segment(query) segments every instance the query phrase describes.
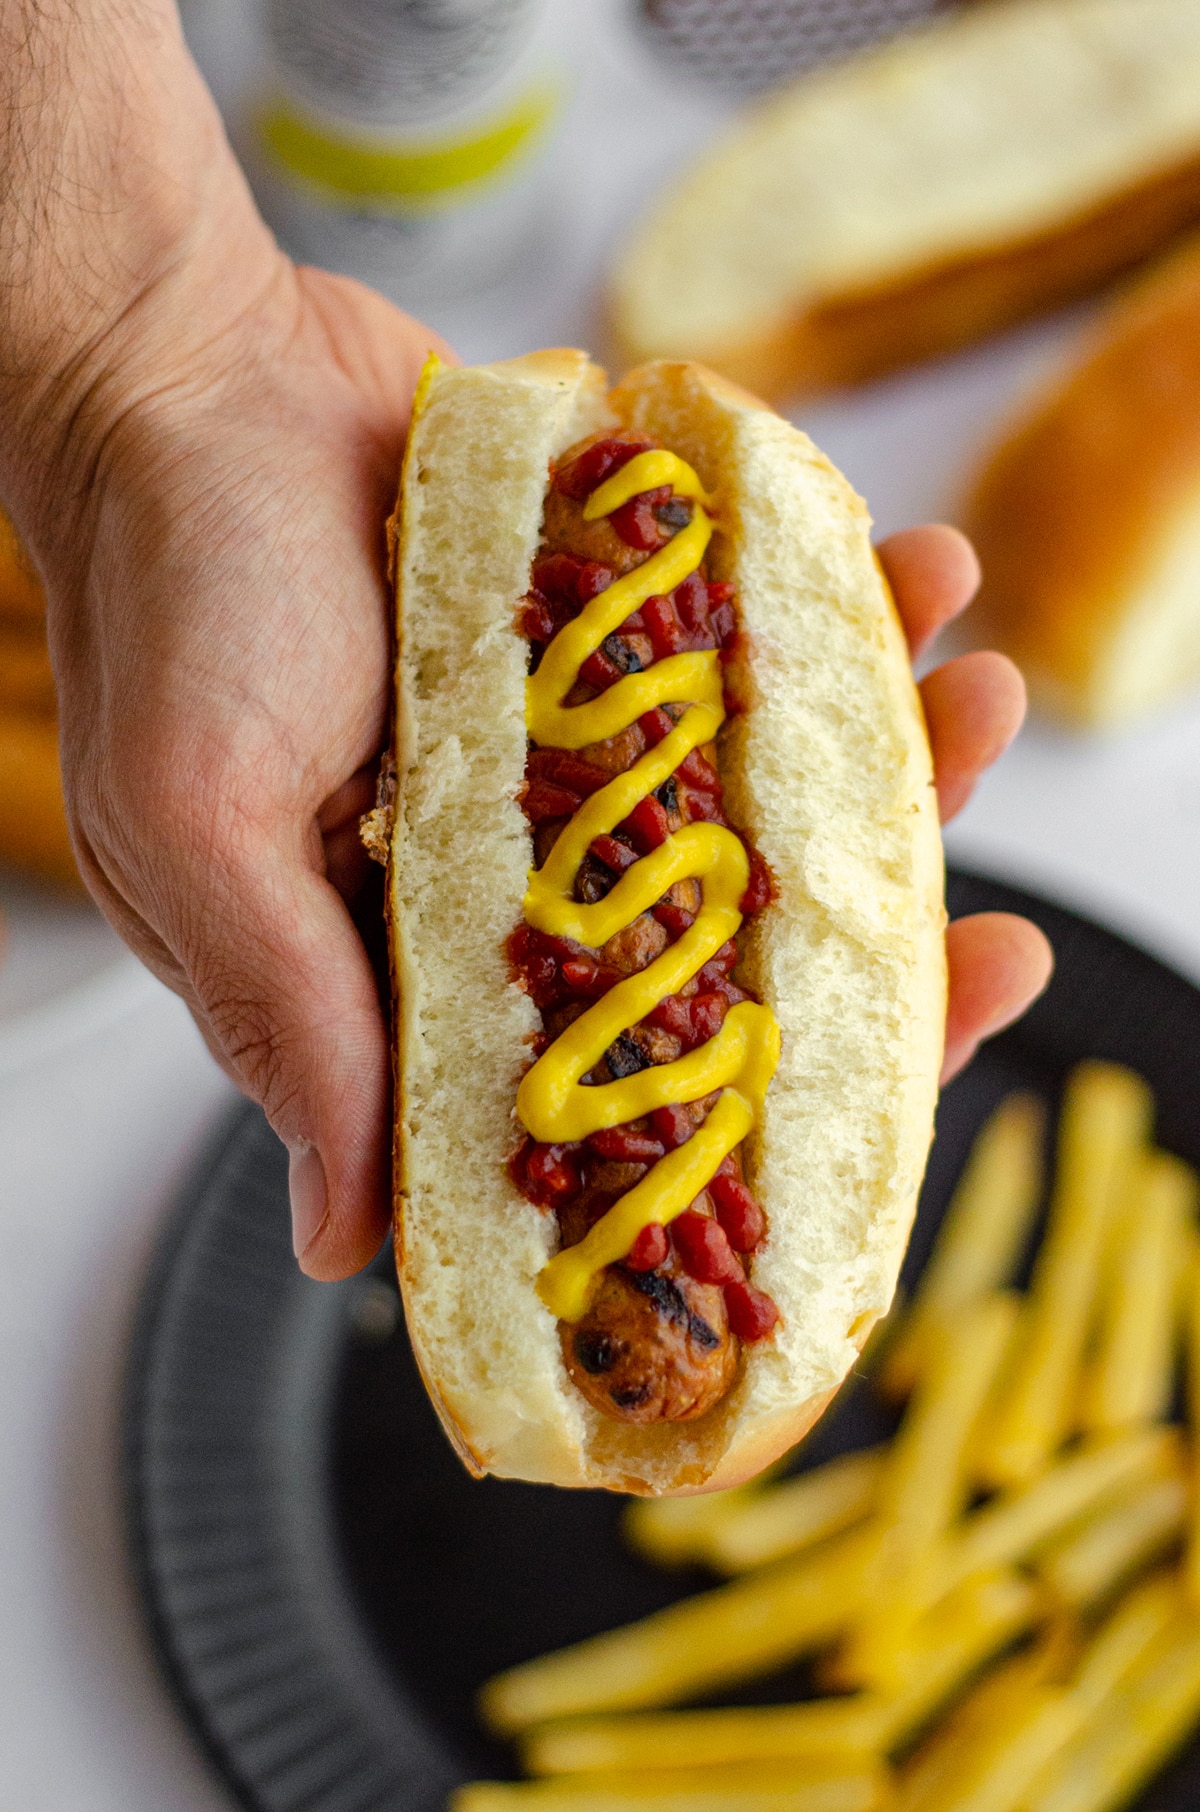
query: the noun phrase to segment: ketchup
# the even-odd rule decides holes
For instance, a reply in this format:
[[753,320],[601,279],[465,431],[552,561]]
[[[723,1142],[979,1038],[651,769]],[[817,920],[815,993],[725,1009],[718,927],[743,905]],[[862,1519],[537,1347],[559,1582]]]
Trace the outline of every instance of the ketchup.
[[[746,1279],[745,1262],[767,1236],[766,1214],[742,1178],[736,1151],[723,1160],[704,1195],[665,1226],[655,1221],[641,1228],[623,1262],[628,1271],[649,1274],[674,1258],[688,1277],[722,1288],[731,1330],[745,1341],[764,1338],[780,1319],[776,1305]],[[702,1120],[706,1103],[665,1106],[638,1120],[598,1131],[574,1146],[526,1141],[510,1165],[514,1181],[526,1197],[547,1210],[560,1211],[585,1192],[608,1192],[613,1164],[636,1178],[689,1140]],[[581,665],[578,677],[594,696],[645,665],[647,642],[654,662],[685,653],[732,650],[738,633],[733,587],[696,570],[667,594],[650,596]],[[641,799],[613,831],[593,838],[585,864],[589,887],[610,888],[643,857],[662,847],[681,823],[706,821],[729,829],[719,772],[701,748],[692,748],[664,785]],[[601,952],[520,925],[507,946],[516,978],[543,1014],[560,1014],[564,1023],[623,979]],[[572,553],[543,551],[533,562],[531,590],[517,616],[537,663],[554,636],[617,577],[613,566]],[[732,1005],[755,998],[731,979],[739,955],[731,938],[680,990],[659,1001],[644,1022],[645,1033],[672,1038],[682,1055],[716,1037]],[[614,776],[584,752],[531,747],[520,802],[532,827],[546,826],[549,837]],[[624,545],[651,554],[692,518],[693,504],[664,485],[631,497],[607,517],[610,529]],[[579,503],[655,442],[628,431],[596,440],[570,461],[552,467],[552,486]],[[739,907],[746,920],[775,897],[770,869],[748,838],[737,831],[748,852],[749,874]],[[671,733],[683,707],[654,707],[634,725],[643,749],[654,748]],[[695,914],[666,896],[648,909],[671,943],[689,932]],[[617,1042],[641,1053],[634,1026]]]

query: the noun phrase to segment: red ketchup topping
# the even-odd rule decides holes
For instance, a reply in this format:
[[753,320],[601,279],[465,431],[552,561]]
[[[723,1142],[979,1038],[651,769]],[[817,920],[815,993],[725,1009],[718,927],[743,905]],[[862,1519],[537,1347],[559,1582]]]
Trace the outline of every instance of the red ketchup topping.
[[626,1257],[625,1263],[628,1268],[636,1272],[646,1272],[658,1269],[666,1260],[671,1246],[666,1228],[661,1223],[651,1222],[642,1229]]
[[639,453],[651,450],[655,444],[648,436],[627,432],[623,437],[602,439],[594,443],[564,466],[554,468],[553,480],[556,489],[576,501],[584,502],[598,487]]
[[744,1273],[719,1222],[705,1214],[688,1208],[671,1223],[672,1236],[685,1270],[698,1281],[723,1285],[743,1281]]
[[[738,1153],[730,1153],[698,1201],[666,1226],[654,1222],[641,1230],[623,1264],[634,1273],[657,1270],[673,1250],[683,1271],[698,1281],[722,1286],[731,1330],[744,1342],[766,1338],[780,1318],[776,1304],[747,1280],[742,1260],[762,1246],[767,1230],[766,1214],[742,1178]],[[643,1119],[595,1133],[580,1145],[540,1144],[528,1138],[510,1163],[513,1180],[528,1199],[547,1209],[561,1209],[586,1191],[595,1165],[649,1166],[690,1139],[706,1107],[695,1103],[664,1107]],[[709,581],[697,570],[668,595],[649,598],[581,668],[580,678],[597,693],[643,663],[637,655],[631,669],[627,637],[638,637],[656,661],[679,653],[715,649],[728,653],[738,633],[733,586]],[[519,982],[543,1014],[592,1002],[622,978],[599,952],[521,924],[513,933],[507,949]],[[536,664],[549,641],[616,577],[613,567],[569,553],[542,553],[534,560],[531,589],[517,617]],[[755,997],[730,979],[740,953],[730,939],[679,992],[657,1003],[644,1025],[679,1040],[682,1052],[696,1048],[715,1036],[732,1004]],[[576,752],[542,747],[530,749],[520,802],[532,827],[568,818],[613,775]],[[665,841],[671,830],[667,806],[651,794],[610,834],[594,838],[589,853],[615,878]],[[599,440],[553,474],[555,488],[580,503],[638,453],[656,444],[643,435]],[[639,550],[654,551],[686,520],[667,486],[635,496],[607,519],[621,540]],[[719,772],[700,749],[692,749],[670,780],[672,809],[683,819],[727,825]],[[771,871],[748,839],[738,831],[747,850],[750,876],[739,906],[748,920],[774,897]],[[694,914],[664,898],[650,912],[673,942],[693,924]],[[675,726],[671,712],[658,706],[637,721],[646,747],[656,746]]]

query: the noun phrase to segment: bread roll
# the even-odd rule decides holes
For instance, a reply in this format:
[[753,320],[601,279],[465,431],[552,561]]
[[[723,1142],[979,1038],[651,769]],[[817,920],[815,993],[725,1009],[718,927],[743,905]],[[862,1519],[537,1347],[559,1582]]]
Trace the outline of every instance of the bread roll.
[[1035,703],[1049,713],[1080,725],[1110,727],[1144,716],[1200,679],[1200,239],[1194,240],[1127,292],[1089,335],[1077,361],[1022,413],[987,460],[966,510],[966,526],[980,551],[985,581],[975,616],[977,629],[1023,667]]
[[[946,1004],[940,845],[928,747],[901,632],[870,546],[865,508],[807,438],[753,400],[693,365],[650,366],[606,396],[603,373],[578,352],[560,351],[435,375],[411,431],[399,512],[396,796],[388,891],[397,1039],[396,1234],[398,1268],[415,1355],[451,1439],[473,1471],[649,1494],[710,1488],[750,1476],[795,1442],[826,1405],[893,1293],[930,1139]],[[751,653],[742,676],[754,703],[721,732],[726,798],[773,870],[779,898],[748,924],[742,969],[783,1027],[783,1053],[750,1154],[749,1179],[767,1208],[771,1233],[752,1274],[783,1312],[774,1338],[746,1348],[733,1392],[700,1420],[639,1426],[607,1420],[577,1393],[565,1370],[555,1321],[534,1286],[558,1239],[554,1217],[524,1199],[505,1169],[522,1138],[513,1105],[540,1018],[515,981],[504,946],[520,920],[533,845],[518,799],[526,762],[525,685],[529,646],[514,624],[539,538],[549,462],[585,433],[614,422],[641,428],[688,461],[719,500],[718,574],[735,582]]]
[[796,84],[747,115],[649,211],[615,271],[610,298],[613,325],[623,356],[698,358],[774,400],[853,382],[960,345],[1078,294],[1156,250],[1200,215],[1200,7],[1192,0],[1005,0],[969,9]]

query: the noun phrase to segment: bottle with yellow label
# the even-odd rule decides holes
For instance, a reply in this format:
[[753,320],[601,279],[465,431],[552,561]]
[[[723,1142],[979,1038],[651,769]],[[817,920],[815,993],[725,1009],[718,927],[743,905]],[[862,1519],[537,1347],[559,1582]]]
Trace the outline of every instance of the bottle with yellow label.
[[557,49],[571,0],[265,0],[269,73],[243,133],[243,153],[262,209],[285,247],[297,257],[368,281],[402,303],[424,303],[487,283],[522,256],[544,205],[548,146],[562,107],[565,85]]

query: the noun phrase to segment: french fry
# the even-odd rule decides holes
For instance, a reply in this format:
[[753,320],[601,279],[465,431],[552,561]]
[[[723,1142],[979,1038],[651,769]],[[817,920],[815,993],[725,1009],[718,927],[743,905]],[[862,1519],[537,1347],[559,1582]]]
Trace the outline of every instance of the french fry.
[[1014,1093],[1001,1104],[979,1134],[945,1216],[934,1251],[924,1271],[910,1311],[885,1356],[879,1374],[881,1386],[887,1395],[901,1398],[910,1392],[922,1370],[932,1332],[940,1326],[952,1326],[960,1310],[985,1293],[1008,1284],[1025,1246],[1041,1193],[1044,1109],[1035,1096]]
[[1116,1219],[1100,1301],[1100,1322],[1095,1356],[1084,1374],[1079,1423],[1085,1430],[1098,1433],[1164,1417],[1169,1411],[1173,1394],[1188,1222],[1195,1222],[1198,1180],[1189,1166],[1166,1152],[1150,1152],[1137,1163],[1127,1199]]
[[630,1500],[622,1516],[622,1531],[630,1546],[645,1558],[665,1567],[687,1566],[707,1557],[708,1534],[757,1498],[763,1482],[760,1477],[748,1483],[712,1493],[668,1498],[643,1498]]
[[1079,1728],[1084,1714],[1068,1693],[1051,1678],[1061,1662],[1057,1644],[1050,1641],[1013,1658],[989,1675],[900,1771],[895,1812],[984,1812],[1015,1812],[1027,1788]]
[[947,1592],[978,1571],[1009,1565],[1028,1556],[1086,1511],[1134,1481],[1179,1464],[1180,1445],[1177,1429],[1152,1426],[1086,1445],[1059,1462],[1022,1489],[993,1500],[965,1520],[960,1531],[942,1550],[932,1590]]
[[960,1747],[934,1781],[918,1793],[902,1786],[897,1798],[897,1812],[1019,1812],[1028,1790],[1051,1759],[1066,1749],[1079,1727],[1083,1714],[1067,1690],[1050,1686],[1031,1689],[1023,1702],[1011,1704],[1004,1717]]
[[922,1629],[921,1662],[911,1682],[892,1699],[866,1694],[783,1705],[571,1719],[534,1730],[522,1745],[522,1763],[534,1775],[779,1762],[845,1763],[892,1748],[906,1740],[979,1666],[1031,1625],[1038,1600],[1032,1585],[1010,1572],[973,1583],[930,1617]]
[[926,1616],[917,1627],[914,1663],[908,1680],[894,1695],[883,1695],[879,1715],[881,1747],[888,1752],[907,1744],[939,1708],[952,1699],[975,1672],[1033,1624],[1040,1600],[1035,1589],[1015,1572],[1005,1571],[975,1578]]
[[967,1461],[970,1442],[1012,1343],[1020,1302],[1013,1292],[994,1291],[961,1310],[956,1334],[942,1328],[932,1332],[924,1370],[890,1452],[879,1486],[878,1517],[884,1533],[879,1552],[876,1587],[865,1619],[851,1630],[838,1665],[842,1684],[894,1689],[905,1676],[918,1618],[930,1599],[928,1580],[934,1547],[963,1509],[968,1493]]
[[452,1812],[627,1812],[730,1812],[872,1812],[889,1802],[889,1783],[886,1770],[877,1761],[830,1773],[814,1771],[811,1765],[755,1768],[665,1770],[655,1774],[606,1774],[596,1777],[580,1775],[526,1782],[477,1782],[459,1789],[450,1802]]
[[1189,1253],[1184,1276],[1184,1310],[1187,1412],[1191,1435],[1192,1463],[1192,1497],[1184,1569],[1185,1586],[1191,1604],[1200,1613],[1200,1241],[1193,1235],[1189,1240]]
[[0,715],[0,861],[64,886],[79,888],[80,884],[69,839],[60,783],[57,734],[54,722],[37,718]]
[[1049,1223],[1036,1264],[1021,1349],[978,1460],[982,1483],[1003,1487],[1030,1482],[1066,1437],[1076,1408],[1081,1367],[1092,1318],[1099,1269],[1109,1227],[1125,1190],[1133,1161],[1148,1138],[1153,1100],[1145,1083],[1130,1072],[1109,1064],[1085,1063],[1077,1067],[1068,1083],[1059,1128],[1058,1169]]
[[[1191,1425],[1200,1435],[1200,1247],[1196,1178],[1179,1160],[1145,1149],[1151,1100],[1141,1080],[1108,1064],[1081,1065],[1068,1086],[1050,1226],[1027,1299],[1002,1288],[1028,1231],[1039,1188],[1040,1109],[1026,1097],[1011,1098],[984,1131],[915,1307],[882,1360],[893,1389],[911,1396],[899,1433],[887,1447],[844,1456],[795,1478],[696,1499],[637,1504],[628,1515],[634,1544],[667,1564],[703,1559],[733,1580],[627,1627],[513,1669],[489,1683],[480,1702],[494,1731],[521,1734],[530,1783],[475,1783],[458,1794],[452,1812],[561,1812],[884,1812],[1120,1812],[1200,1718],[1200,1510],[1191,1504],[1191,1460],[1168,1414],[1180,1329],[1186,1334]],[[794,1704],[666,1710],[809,1654],[820,1686],[858,1691]],[[1125,1585],[1184,1536],[1186,1565]],[[977,1475],[1002,1489],[980,1508],[965,1508]],[[1085,1640],[1099,1606],[1124,1593]],[[996,1660],[1032,1631],[1033,1644]],[[1079,1421],[1085,1438],[1061,1450]],[[886,1760],[907,1756],[893,1780]]]
[[44,593],[8,517],[0,509],[0,617],[28,624],[37,624],[44,620],[45,610]]
[[1090,1714],[1100,1710],[1122,1686],[1127,1676],[1179,1616],[1183,1599],[1178,1578],[1171,1572],[1157,1574],[1128,1593],[1108,1616],[1085,1649],[1071,1681],[1072,1690]]
[[1081,1610],[1101,1601],[1137,1569],[1162,1556],[1180,1537],[1185,1527],[1189,1497],[1186,1481],[1181,1472],[1141,1483],[1121,1495],[1039,1556],[1035,1569],[1051,1596],[1059,1602]]
[[791,1761],[830,1765],[860,1762],[879,1753],[883,1704],[877,1697],[862,1694],[779,1705],[625,1715],[567,1720],[535,1729],[521,1748],[523,1766],[533,1776],[558,1775],[580,1771],[655,1770]]
[[[776,1560],[823,1540],[867,1516],[875,1506],[884,1459],[883,1447],[848,1453],[727,1506],[727,1513],[698,1528],[692,1553],[722,1573],[733,1574]],[[645,1500],[655,1507],[685,1500]]]
[[1172,1755],[1200,1713],[1200,1623],[1190,1614],[1179,1617],[1126,1674],[1120,1688],[1119,1709],[1110,1697],[1090,1719],[1081,1737],[1045,1770],[1027,1799],[1027,1812],[1111,1812],[1127,1803]]
[[900,1544],[911,1551],[926,1551],[960,1513],[968,1496],[967,1448],[980,1415],[993,1390],[1017,1324],[1020,1300],[1012,1291],[994,1291],[962,1311],[956,1334],[940,1331],[932,1345],[932,1358],[892,1445],[880,1485],[878,1511],[881,1520],[900,1533]]
[[795,1561],[737,1579],[714,1590],[681,1601],[634,1623],[525,1663],[491,1679],[479,1700],[486,1724],[504,1735],[555,1718],[605,1710],[649,1708],[668,1704],[769,1670],[811,1652],[840,1633],[860,1608],[871,1577],[870,1562],[878,1537],[870,1522],[839,1537]]
[[710,1531],[721,1527],[728,1518],[735,1516],[779,1476],[791,1458],[787,1453],[749,1481],[723,1490],[680,1497],[631,1499],[622,1517],[622,1532],[632,1548],[656,1564],[669,1567],[684,1566],[708,1560],[707,1542]]

